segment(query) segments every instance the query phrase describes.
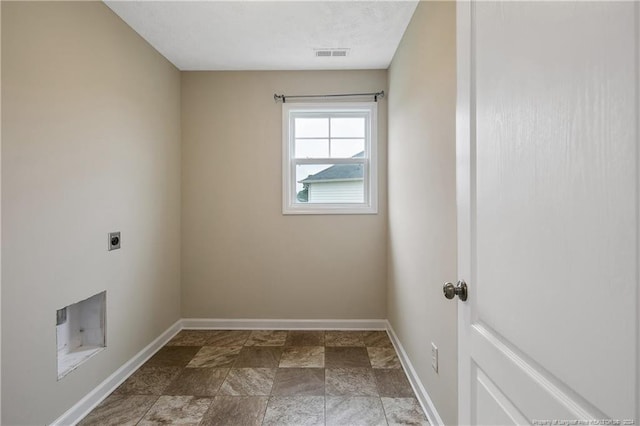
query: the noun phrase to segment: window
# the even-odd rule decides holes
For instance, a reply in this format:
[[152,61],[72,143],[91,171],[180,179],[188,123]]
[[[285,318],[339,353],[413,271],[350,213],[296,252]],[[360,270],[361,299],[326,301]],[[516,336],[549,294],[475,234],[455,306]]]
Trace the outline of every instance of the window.
[[283,214],[368,214],[377,213],[377,104],[373,102],[363,103],[314,104],[283,104]]

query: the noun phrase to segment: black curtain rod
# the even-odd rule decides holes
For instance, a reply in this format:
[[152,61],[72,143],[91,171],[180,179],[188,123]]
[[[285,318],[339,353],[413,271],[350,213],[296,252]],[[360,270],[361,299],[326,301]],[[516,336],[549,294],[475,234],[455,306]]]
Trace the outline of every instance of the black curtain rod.
[[316,94],[312,95],[283,95],[274,94],[274,102],[283,101],[281,102],[286,103],[286,99],[312,98],[323,98],[346,97],[356,97],[373,96],[376,103],[379,98],[383,98],[385,94],[384,90],[379,92],[365,93],[343,94],[334,94],[320,95]]

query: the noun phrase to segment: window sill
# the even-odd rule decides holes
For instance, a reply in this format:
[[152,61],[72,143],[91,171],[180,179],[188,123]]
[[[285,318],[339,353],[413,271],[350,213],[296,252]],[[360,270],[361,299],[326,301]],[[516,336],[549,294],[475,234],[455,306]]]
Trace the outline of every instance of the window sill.
[[299,206],[287,206],[283,208],[282,215],[370,215],[379,213],[377,207],[365,206],[358,206],[351,207],[319,205],[313,206]]

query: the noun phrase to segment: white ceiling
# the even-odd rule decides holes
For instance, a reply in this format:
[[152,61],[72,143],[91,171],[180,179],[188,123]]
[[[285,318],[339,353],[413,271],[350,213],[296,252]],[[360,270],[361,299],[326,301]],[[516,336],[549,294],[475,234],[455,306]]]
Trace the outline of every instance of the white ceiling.
[[[417,1],[159,1],[140,0],[133,1],[105,0],[105,4],[163,55],[181,70],[300,70],[349,69],[387,69],[417,5]],[[315,49],[348,48],[348,57],[315,57]]]

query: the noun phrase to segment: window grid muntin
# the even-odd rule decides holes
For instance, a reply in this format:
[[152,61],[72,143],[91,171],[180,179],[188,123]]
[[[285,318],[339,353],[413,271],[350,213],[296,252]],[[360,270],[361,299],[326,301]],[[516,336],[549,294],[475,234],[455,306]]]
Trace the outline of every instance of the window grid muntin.
[[[360,140],[364,139],[365,147],[365,158],[370,158],[370,149],[371,137],[370,133],[371,117],[371,112],[368,110],[354,111],[292,111],[289,118],[290,124],[291,145],[293,152],[290,158],[297,160],[295,151],[296,141],[301,140],[327,139],[329,144],[328,148],[329,154],[327,158],[331,159],[331,149],[333,139],[356,140]],[[364,127],[365,133],[363,137],[333,137],[332,132],[332,118],[364,118]],[[295,120],[298,118],[328,118],[328,136],[300,137],[296,137]]]

